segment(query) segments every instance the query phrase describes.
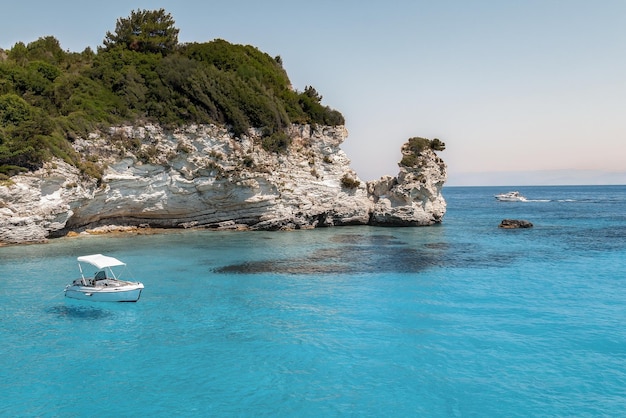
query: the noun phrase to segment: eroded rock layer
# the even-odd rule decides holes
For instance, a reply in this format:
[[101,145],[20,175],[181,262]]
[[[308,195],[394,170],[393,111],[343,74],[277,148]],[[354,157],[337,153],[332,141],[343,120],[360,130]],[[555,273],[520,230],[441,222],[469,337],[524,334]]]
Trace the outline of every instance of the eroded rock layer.
[[176,228],[291,229],[339,225],[428,225],[440,222],[445,214],[445,202],[440,192],[446,179],[445,163],[430,149],[419,154],[415,167],[401,167],[397,177],[386,176],[377,181],[365,184],[350,167],[350,160],[339,147],[348,135],[345,127],[316,127],[293,125],[289,132],[291,143],[284,153],[267,152],[261,145],[260,132],[251,131],[247,137],[235,138],[226,129],[211,125],[193,125],[171,132],[155,125],[117,127],[74,142],[76,151],[105,168],[100,182],[81,174],[79,170],[61,161],[52,161],[36,172],[15,176],[0,184],[0,243],[40,242],[53,237],[95,228],[128,227]]

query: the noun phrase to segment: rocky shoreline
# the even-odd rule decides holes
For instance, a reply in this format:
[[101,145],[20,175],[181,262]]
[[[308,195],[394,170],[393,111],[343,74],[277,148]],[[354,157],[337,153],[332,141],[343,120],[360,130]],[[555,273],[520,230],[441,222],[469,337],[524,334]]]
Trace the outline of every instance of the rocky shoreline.
[[[255,230],[285,230],[347,225],[422,226],[441,222],[447,207],[440,192],[446,179],[446,164],[429,148],[419,153],[412,167],[400,166],[398,176],[385,176],[376,181],[364,183],[350,167],[350,161],[340,147],[348,133],[344,127],[293,125],[289,132],[291,143],[285,153],[268,152],[259,145],[260,131],[250,130],[249,135],[235,138],[225,128],[212,125],[192,125],[170,132],[159,125],[142,126],[121,126],[74,140],[73,145],[77,152],[105,168],[101,180],[86,177],[75,168],[60,160],[51,161],[38,171],[15,176],[0,184],[0,245],[39,242],[52,238],[89,231],[132,231],[171,228],[199,228]],[[410,152],[405,145],[401,151],[403,155]]]

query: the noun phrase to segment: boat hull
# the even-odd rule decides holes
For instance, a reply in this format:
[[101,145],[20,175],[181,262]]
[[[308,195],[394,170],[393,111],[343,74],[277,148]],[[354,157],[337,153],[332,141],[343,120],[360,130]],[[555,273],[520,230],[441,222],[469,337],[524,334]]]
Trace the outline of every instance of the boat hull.
[[517,197],[518,198],[500,197],[496,196],[496,198],[498,201],[509,202],[522,202],[526,201],[526,199]]
[[144,287],[140,282],[139,284],[131,286],[126,286],[119,288],[103,288],[73,285],[69,286],[65,289],[65,296],[74,299],[95,301],[110,302],[138,302]]

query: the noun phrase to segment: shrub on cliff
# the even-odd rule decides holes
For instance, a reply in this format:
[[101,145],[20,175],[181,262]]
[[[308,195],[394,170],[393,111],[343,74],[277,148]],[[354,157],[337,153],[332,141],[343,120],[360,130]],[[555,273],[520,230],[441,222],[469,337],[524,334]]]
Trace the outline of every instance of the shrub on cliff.
[[[28,44],[19,42],[0,59],[0,96],[11,109],[4,110],[1,117],[16,121],[0,126],[0,173],[12,173],[20,169],[36,169],[53,154],[82,168],[80,162],[88,156],[75,156],[68,142],[97,128],[144,119],[167,125],[179,125],[191,123],[212,123],[229,125],[236,136],[244,134],[252,127],[263,128],[267,133],[264,146],[279,153],[286,145],[279,134],[291,123],[337,125],[345,123],[341,113],[321,104],[322,97],[310,86],[303,93],[293,90],[280,58],[273,58],[252,46],[234,45],[220,39],[205,43],[178,44],[178,31],[171,16],[161,9],[156,11],[136,10],[127,18],[118,19],[115,31],[106,33],[103,45],[96,53],[89,48],[80,53],[64,52],[54,37],[48,36]],[[20,107],[28,110],[28,116],[19,116]]]
[[445,150],[445,144],[437,138],[430,140],[426,138],[416,137],[411,137],[403,147],[403,157],[399,164],[400,166],[411,167],[415,167],[419,161],[418,157],[424,150],[429,149],[437,151],[441,151]]
[[70,163],[76,163],[75,154],[65,139],[57,134],[48,115],[41,110],[32,106],[16,94],[10,93],[0,96],[0,174],[11,175],[24,170],[34,170],[40,168],[44,161],[48,159],[51,155],[55,155]]
[[276,133],[269,135],[263,137],[261,146],[262,145],[263,149],[269,152],[281,153],[286,151],[291,143],[291,139],[286,133],[282,132],[276,132]]
[[350,189],[354,189],[358,187],[360,185],[360,181],[347,174],[343,174],[345,175],[341,178],[341,183],[343,187]]
[[437,138],[434,138],[430,143],[431,150],[432,149],[436,151],[441,151],[445,150],[445,143],[444,143]]

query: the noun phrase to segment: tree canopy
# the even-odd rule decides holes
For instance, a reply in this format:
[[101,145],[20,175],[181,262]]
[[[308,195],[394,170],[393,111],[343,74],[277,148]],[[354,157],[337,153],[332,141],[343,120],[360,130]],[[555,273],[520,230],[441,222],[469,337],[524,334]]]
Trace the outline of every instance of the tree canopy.
[[163,9],[155,10],[140,10],[132,11],[128,18],[118,18],[116,25],[115,33],[107,32],[103,43],[106,49],[110,49],[117,46],[121,46],[127,49],[139,52],[146,52],[167,54],[173,52],[178,44],[178,36],[179,30],[174,26],[175,22],[171,15]]
[[322,96],[310,85],[302,93],[293,89],[279,57],[274,58],[250,45],[236,45],[220,39],[204,43],[178,44],[178,31],[171,16],[162,9],[156,11],[136,10],[127,18],[118,19],[114,33],[107,32],[101,48],[96,53],[88,47],[81,53],[64,52],[55,37],[46,36],[28,44],[17,42],[11,50],[0,53],[0,178],[25,170],[36,169],[52,156],[57,156],[89,173],[90,167],[83,156],[76,155],[70,143],[77,137],[84,137],[97,128],[140,120],[156,122],[168,126],[177,126],[190,123],[211,123],[227,125],[235,135],[245,134],[250,127],[261,128],[266,137],[261,144],[270,144],[267,149],[280,150],[285,144],[281,134],[290,123],[337,125],[345,123],[342,114],[322,104]]

